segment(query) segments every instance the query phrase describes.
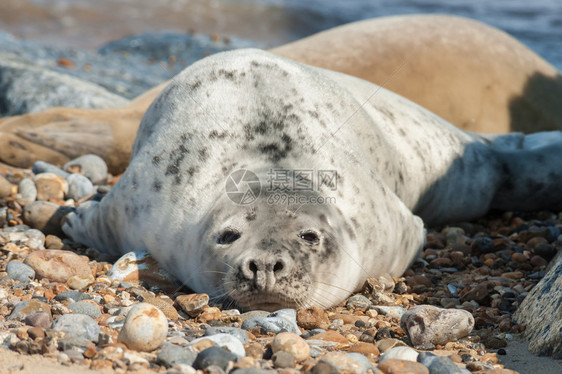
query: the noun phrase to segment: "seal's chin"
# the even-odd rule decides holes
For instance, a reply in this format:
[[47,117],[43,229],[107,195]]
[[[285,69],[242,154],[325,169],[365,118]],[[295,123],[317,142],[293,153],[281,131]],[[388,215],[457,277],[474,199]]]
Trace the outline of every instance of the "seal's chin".
[[256,310],[275,311],[288,308],[294,309],[298,309],[303,307],[304,302],[300,300],[296,300],[290,299],[283,295],[273,294],[244,294],[232,299],[239,308],[246,310]]

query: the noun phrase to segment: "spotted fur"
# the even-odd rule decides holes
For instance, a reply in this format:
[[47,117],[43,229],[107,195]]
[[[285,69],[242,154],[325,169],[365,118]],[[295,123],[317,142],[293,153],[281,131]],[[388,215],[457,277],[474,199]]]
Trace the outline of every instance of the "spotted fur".
[[[257,50],[242,50],[214,55],[196,63],[177,76],[149,108],[142,121],[134,146],[131,162],[123,177],[101,202],[89,202],[70,215],[63,229],[75,240],[116,255],[133,250],[147,250],[189,287],[216,297],[229,297],[242,306],[276,309],[286,306],[334,305],[361,286],[365,279],[387,273],[398,276],[407,268],[424,242],[423,218],[428,225],[470,219],[483,215],[491,207],[510,208],[537,208],[546,205],[562,207],[561,200],[553,185],[560,184],[562,176],[557,167],[562,142],[558,133],[550,143],[539,135],[530,139],[519,135],[487,137],[463,132],[418,105],[370,83],[348,76],[303,65]],[[333,204],[271,203],[276,192],[263,189],[272,169],[326,171],[336,171],[338,178],[311,191],[290,192],[288,196],[310,199],[334,197]],[[229,173],[245,168],[257,174],[262,182],[262,193],[252,205],[238,205],[229,200],[224,187]],[[314,177],[301,177],[299,183],[317,182]],[[530,203],[519,203],[531,196]],[[533,198],[533,190],[542,194]],[[543,168],[533,175],[533,168]]]

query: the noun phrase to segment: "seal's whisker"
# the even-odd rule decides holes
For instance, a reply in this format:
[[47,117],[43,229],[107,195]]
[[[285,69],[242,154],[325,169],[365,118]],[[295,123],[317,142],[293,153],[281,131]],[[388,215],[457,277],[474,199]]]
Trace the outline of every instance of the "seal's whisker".
[[320,284],[334,288],[344,291],[351,294],[351,293],[355,292],[342,287],[340,287],[336,285],[330,283],[324,282],[317,280],[315,280],[314,283]]

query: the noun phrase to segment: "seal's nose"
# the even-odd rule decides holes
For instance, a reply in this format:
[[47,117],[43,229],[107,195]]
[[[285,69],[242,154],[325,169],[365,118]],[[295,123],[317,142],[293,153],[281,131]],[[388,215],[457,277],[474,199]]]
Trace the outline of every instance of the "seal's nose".
[[287,274],[290,269],[286,260],[282,258],[268,257],[264,258],[249,258],[241,264],[241,272],[246,279],[253,280],[256,287],[259,291],[270,290],[273,288],[276,282]]

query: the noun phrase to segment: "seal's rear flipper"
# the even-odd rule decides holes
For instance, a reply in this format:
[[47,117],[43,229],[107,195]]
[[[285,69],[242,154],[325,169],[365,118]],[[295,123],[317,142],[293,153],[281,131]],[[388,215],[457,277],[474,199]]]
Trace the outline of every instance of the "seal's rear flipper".
[[[562,132],[554,131],[531,134],[525,136],[517,134],[497,137],[492,141],[492,146],[497,153],[500,161],[503,182],[497,192],[492,203],[492,208],[504,210],[562,210]],[[518,135],[518,141],[502,142],[508,137],[514,138]]]

